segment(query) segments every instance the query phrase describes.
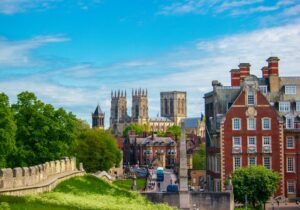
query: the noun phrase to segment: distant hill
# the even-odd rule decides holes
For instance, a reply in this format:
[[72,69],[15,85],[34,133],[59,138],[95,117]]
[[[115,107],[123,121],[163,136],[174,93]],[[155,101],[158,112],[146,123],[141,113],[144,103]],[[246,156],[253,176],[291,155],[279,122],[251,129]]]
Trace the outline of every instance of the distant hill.
[[99,209],[116,210],[123,209],[121,210],[137,209],[141,210],[152,209],[162,210],[167,209],[173,209],[167,205],[159,204],[155,205],[137,193],[125,190],[104,181],[96,177],[90,175],[86,175],[81,177],[74,177],[62,182],[51,192],[21,197],[9,196],[0,196],[0,209],[25,210],[56,210],[85,209]]

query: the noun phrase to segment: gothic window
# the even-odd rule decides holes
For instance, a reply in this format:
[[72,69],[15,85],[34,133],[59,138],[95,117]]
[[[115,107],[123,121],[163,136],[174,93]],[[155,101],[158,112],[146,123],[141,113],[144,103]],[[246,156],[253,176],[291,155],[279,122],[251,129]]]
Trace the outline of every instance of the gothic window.
[[178,109],[178,114],[181,113],[181,101],[182,100],[178,99],[178,106],[177,111]]
[[166,99],[164,99],[165,113],[166,114],[168,114],[169,110],[168,112],[168,100]]
[[115,116],[115,119],[119,118],[118,117],[118,106],[115,106],[115,114],[114,112]]
[[170,101],[170,114],[173,114],[174,112],[174,102],[172,98]]
[[135,107],[136,118],[140,117],[139,116],[139,106],[137,104]]

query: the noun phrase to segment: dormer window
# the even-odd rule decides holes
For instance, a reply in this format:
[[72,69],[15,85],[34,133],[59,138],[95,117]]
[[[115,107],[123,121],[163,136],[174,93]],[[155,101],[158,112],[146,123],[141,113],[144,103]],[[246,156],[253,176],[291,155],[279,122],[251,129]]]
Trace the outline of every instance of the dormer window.
[[267,94],[268,90],[266,85],[262,85],[264,86],[259,86],[259,88],[262,94],[263,93],[264,95]]
[[254,105],[255,101],[254,96],[254,94],[255,96],[254,91],[250,90],[248,92],[248,98],[247,96],[248,100],[248,105]]
[[282,112],[290,112],[290,102],[279,102],[279,111]]
[[285,94],[290,95],[295,95],[296,93],[296,86],[294,85],[286,85],[285,88]]

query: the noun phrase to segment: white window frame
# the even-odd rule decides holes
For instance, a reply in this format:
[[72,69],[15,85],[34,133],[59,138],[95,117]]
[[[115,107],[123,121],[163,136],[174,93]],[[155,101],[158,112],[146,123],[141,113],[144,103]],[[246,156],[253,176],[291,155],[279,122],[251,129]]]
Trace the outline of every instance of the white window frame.
[[[265,117],[263,118],[262,119],[262,130],[271,130],[271,118]],[[265,120],[268,120],[269,124],[268,122],[269,126],[267,127],[265,127],[265,122],[264,124]]]
[[[289,149],[294,149],[295,147],[295,140],[293,136],[287,136],[286,139],[286,148]],[[292,146],[289,145],[289,139],[292,143]]]
[[[263,146],[271,146],[271,136],[263,136],[262,139]],[[269,144],[267,144],[265,143],[265,139],[269,138],[267,139],[269,139]]]
[[[248,159],[248,166],[257,165],[257,157],[255,156],[249,156]],[[255,160],[253,161],[255,162],[251,164],[251,159]]]
[[[236,137],[236,136],[232,138],[233,144],[232,142],[233,146],[237,146],[241,147],[242,146],[242,142],[241,137]],[[235,139],[239,139],[240,144],[235,144]]]
[[[256,118],[247,118],[247,130],[256,130]],[[251,124],[250,123],[253,119],[253,127],[250,127]]]
[[279,103],[279,111],[282,112],[290,112],[291,103],[288,101],[282,101],[280,102]]
[[286,120],[285,125],[286,125],[286,129],[294,129],[294,116],[286,116]]
[[[241,118],[233,118],[232,121],[232,130],[241,130]],[[236,123],[235,125],[236,119],[238,122],[238,128],[235,127]]]
[[300,112],[300,101],[296,101],[296,112]]
[[[272,169],[272,160],[271,156],[264,156],[263,159],[263,166],[268,169]],[[269,167],[266,166],[266,161],[264,160],[269,159]]]
[[247,104],[251,106],[255,105],[255,92],[253,90],[249,90],[247,93]]
[[[290,194],[296,194],[296,181],[294,180],[288,180],[287,183],[287,193]],[[293,187],[293,191],[289,191],[290,188],[288,187]]]
[[[247,140],[248,146],[248,147],[251,146],[255,146],[256,148],[257,142],[256,136],[248,136],[247,138],[248,142]],[[250,144],[250,139],[252,139],[253,137],[254,143],[255,144]]]
[[263,86],[259,86],[259,88],[262,94],[264,94],[264,95],[268,93],[268,89],[266,85],[261,85]]
[[[233,170],[235,170],[242,167],[242,156],[233,156]],[[241,166],[236,167],[236,160],[239,159],[239,165]]]
[[296,85],[286,85],[285,88],[285,94],[288,95],[295,95],[296,93]]
[[288,167],[286,169],[288,173],[294,173],[295,171],[295,157],[288,156],[286,160],[287,162],[286,166]]

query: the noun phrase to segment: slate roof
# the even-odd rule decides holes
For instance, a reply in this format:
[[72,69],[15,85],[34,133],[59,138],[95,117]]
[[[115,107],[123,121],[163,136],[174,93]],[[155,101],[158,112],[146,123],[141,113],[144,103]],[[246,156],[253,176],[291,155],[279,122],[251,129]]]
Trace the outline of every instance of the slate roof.
[[192,118],[187,118],[183,119],[185,128],[197,128],[198,126],[198,122],[201,122],[202,121],[202,117],[196,117]]
[[98,104],[95,110],[93,115],[96,115],[103,114],[102,110],[99,104]]

